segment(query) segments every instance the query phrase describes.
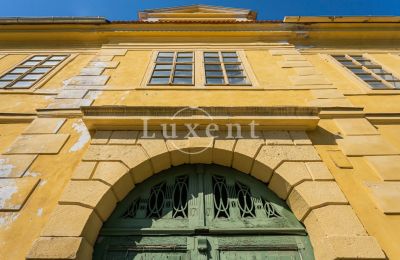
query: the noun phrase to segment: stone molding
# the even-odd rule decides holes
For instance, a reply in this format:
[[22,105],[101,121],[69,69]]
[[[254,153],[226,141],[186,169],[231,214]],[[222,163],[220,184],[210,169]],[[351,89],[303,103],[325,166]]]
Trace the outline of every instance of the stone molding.
[[[158,172],[170,167],[186,163],[220,164],[243,171],[268,184],[269,188],[283,198],[300,221],[306,225],[317,259],[355,258],[360,259],[385,259],[385,256],[374,238],[367,235],[345,197],[313,146],[307,142],[296,143],[292,138],[307,137],[305,132],[294,133],[284,132],[280,133],[265,131],[260,139],[233,139],[227,140],[214,138],[210,144],[209,137],[198,137],[182,140],[174,146],[170,144],[171,140],[166,140],[161,137],[144,141],[140,135],[110,132],[95,134],[102,138],[100,143],[95,141],[88,149],[76,171],[72,180],[61,197],[57,211],[63,212],[72,206],[78,208],[72,216],[77,220],[62,221],[67,215],[54,213],[41,236],[34,244],[29,254],[29,259],[38,259],[49,252],[49,248],[66,246],[72,259],[91,259],[78,257],[84,247],[86,252],[92,252],[94,242],[102,224],[113,211],[117,203],[137,184],[145,180]],[[349,226],[355,226],[355,231],[349,235],[336,232],[332,225],[343,231]],[[51,257],[59,259],[68,259],[61,254],[55,252]],[[198,154],[186,154],[181,151],[195,151],[200,149],[204,151]],[[108,172],[115,167],[120,170],[113,177]],[[346,221],[335,221],[342,217],[342,212],[346,213]],[[365,252],[362,243],[370,245]],[[277,137],[276,142],[271,142],[271,137]],[[113,136],[118,138],[117,145],[113,140]],[[125,137],[129,142],[120,142]],[[302,173],[297,173],[300,167]],[[71,242],[76,243],[71,248]],[[355,245],[345,247],[340,245]],[[64,225],[70,223],[71,227]]]

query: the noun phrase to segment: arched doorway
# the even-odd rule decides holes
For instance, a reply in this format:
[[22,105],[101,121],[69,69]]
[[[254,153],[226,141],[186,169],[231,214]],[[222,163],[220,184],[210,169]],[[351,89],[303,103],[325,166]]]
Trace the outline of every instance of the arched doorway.
[[225,166],[201,165],[184,165],[172,168],[154,176],[137,186],[117,207],[111,216],[103,225],[95,246],[94,259],[284,259],[314,259],[312,248],[305,229],[291,212],[284,202],[276,196],[261,182],[250,176]]

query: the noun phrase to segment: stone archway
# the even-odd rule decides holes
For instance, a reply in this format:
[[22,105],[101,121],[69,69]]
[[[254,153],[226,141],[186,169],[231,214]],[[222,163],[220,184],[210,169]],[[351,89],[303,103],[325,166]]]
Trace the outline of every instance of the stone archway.
[[[261,138],[221,139],[215,138],[210,141],[210,137],[196,137],[174,140],[174,146],[159,133],[154,140],[137,138],[138,133],[134,131],[98,131],[93,138],[92,143],[62,196],[48,223],[32,247],[27,259],[55,258],[60,259],[91,259],[93,246],[103,222],[111,215],[118,201],[122,200],[137,184],[155,174],[170,167],[188,163],[216,164],[233,168],[244,173],[248,173],[264,183],[281,198],[285,200],[294,214],[307,227],[316,259],[354,258],[363,259],[386,259],[375,239],[367,234],[348,202],[309,140],[305,132],[299,131],[267,131],[260,134]],[[182,151],[203,151],[189,154]]]

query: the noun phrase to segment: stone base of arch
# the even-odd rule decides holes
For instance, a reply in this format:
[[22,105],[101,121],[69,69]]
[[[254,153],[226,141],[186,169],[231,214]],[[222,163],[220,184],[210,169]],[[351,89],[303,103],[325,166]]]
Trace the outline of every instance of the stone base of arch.
[[123,199],[135,186],[158,172],[177,165],[194,163],[215,164],[231,167],[244,173],[249,174],[262,181],[281,198],[285,200],[295,215],[306,226],[317,259],[386,259],[375,238],[368,235],[342,192],[305,133],[301,131],[266,131],[259,134],[259,138],[222,139],[209,137],[195,137],[170,140],[162,138],[161,133],[157,134],[155,139],[143,139],[137,131],[97,131],[89,148],[60,199],[49,221],[27,255],[27,259],[91,259],[94,244],[102,224],[112,213],[117,203]]

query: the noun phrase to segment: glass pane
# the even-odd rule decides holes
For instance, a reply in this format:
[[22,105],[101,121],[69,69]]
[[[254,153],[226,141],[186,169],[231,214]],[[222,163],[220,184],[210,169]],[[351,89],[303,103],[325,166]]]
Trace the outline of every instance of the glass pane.
[[171,63],[173,62],[173,58],[167,57],[158,57],[156,61],[158,62],[167,63]]
[[374,82],[368,82],[369,85],[374,89],[387,89],[388,87],[384,84],[382,82],[376,81]]
[[180,52],[176,55],[179,57],[192,57],[193,55],[193,53],[191,52]]
[[396,82],[391,82],[391,83],[395,88],[399,89],[400,87],[400,81],[394,81]]
[[222,70],[221,65],[205,65],[205,69],[208,70]]
[[30,69],[28,68],[16,68],[10,72],[13,73],[21,73],[21,74],[26,72]]
[[174,78],[173,80],[173,84],[192,84],[192,78]]
[[214,62],[219,63],[220,61],[218,57],[205,57],[205,62]]
[[352,68],[350,69],[353,73],[358,74],[365,74],[363,73],[367,74],[369,73],[363,70],[364,69],[356,68]]
[[158,57],[173,57],[174,55],[174,53],[172,52],[159,52]]
[[31,87],[34,83],[36,81],[18,81],[11,86],[13,88],[26,88]]
[[187,63],[192,62],[192,58],[185,57],[183,58],[178,57],[176,61],[176,62],[181,63]]
[[175,71],[175,76],[186,76],[191,77],[192,75],[192,71],[177,71],[179,70]]
[[343,60],[347,59],[345,55],[332,55],[333,58]]
[[384,75],[379,75],[380,77],[388,81],[395,81],[398,79],[391,74],[382,74]]
[[151,78],[150,83],[151,84],[168,84],[169,82],[169,78]]
[[44,66],[54,66],[60,63],[58,62],[60,61],[47,61],[42,64]]
[[233,57],[225,58],[224,56],[223,61],[226,62],[239,62],[239,59],[236,57],[237,58]]
[[164,70],[162,71],[154,71],[153,76],[160,76],[169,77],[171,72],[170,70]]
[[206,78],[206,83],[209,84],[224,84],[224,79],[222,78]]
[[367,75],[356,75],[359,77],[363,80],[366,81],[376,81],[377,79],[369,74],[365,74]]
[[155,69],[158,70],[170,70],[172,69],[172,65],[159,65],[159,64],[155,66]]
[[341,61],[339,62],[345,66],[353,66],[357,64],[352,63],[354,62],[348,61]]
[[367,60],[361,60],[357,62],[361,63],[363,65],[376,65],[372,62]]
[[246,84],[246,82],[245,78],[228,78],[229,82],[229,84],[236,85],[241,85]]
[[44,74],[29,74],[27,75],[21,79],[25,80],[36,80],[40,79],[43,75]]
[[28,61],[22,64],[24,66],[34,66],[40,63],[40,61]]
[[228,70],[241,70],[241,68],[242,70],[241,65],[225,65],[225,69]]
[[206,75],[207,77],[212,76],[217,76],[222,77],[223,75],[222,71],[206,71]]
[[222,56],[225,57],[237,57],[237,53],[235,52],[222,52]]
[[33,57],[29,60],[34,61],[41,61],[47,58],[49,56],[45,55],[47,56],[43,55],[38,55]]
[[352,58],[358,60],[356,61],[369,60],[361,55],[351,55]]
[[204,55],[204,57],[219,57],[218,52],[205,52]]
[[56,61],[60,61],[65,59],[67,57],[65,56],[53,56],[48,60]]
[[176,65],[175,68],[177,70],[192,70],[192,65]]
[[7,86],[7,85],[11,83],[11,81],[0,81],[0,88],[3,88]]
[[237,71],[226,71],[228,77],[231,76],[244,76],[243,73],[243,71],[239,70],[235,70]]
[[45,73],[51,70],[51,68],[37,68],[33,70],[32,73]]
[[386,71],[381,68],[371,68],[370,70],[375,73],[378,74],[386,74]]
[[1,76],[1,80],[14,80],[18,78],[21,74],[7,74],[2,77]]

